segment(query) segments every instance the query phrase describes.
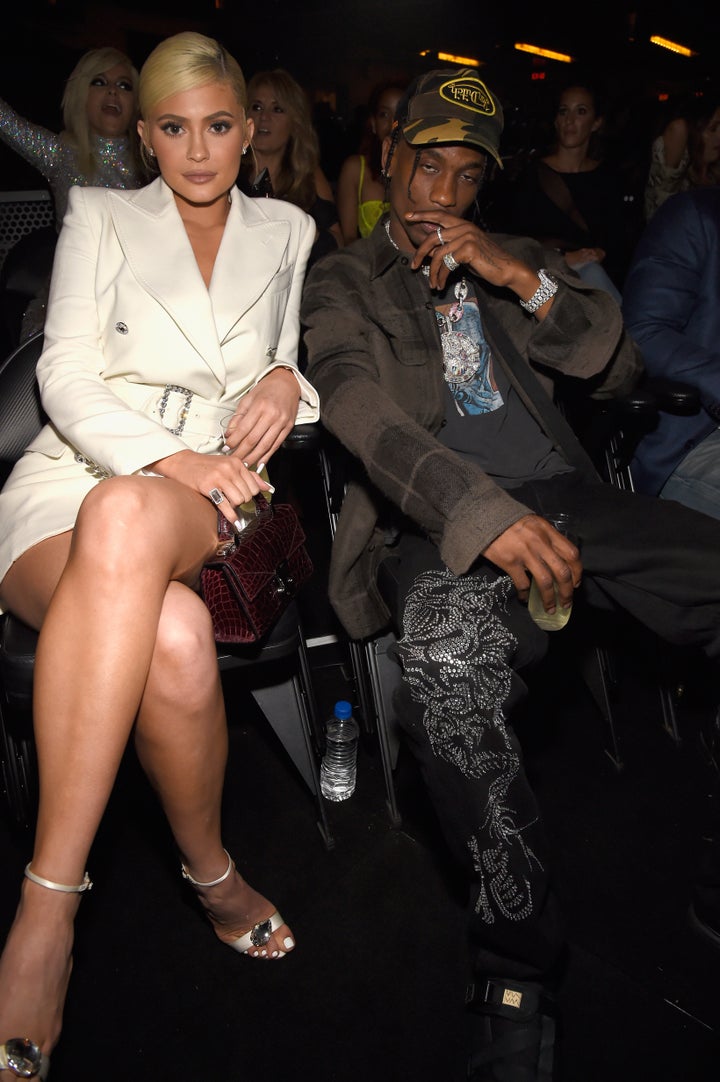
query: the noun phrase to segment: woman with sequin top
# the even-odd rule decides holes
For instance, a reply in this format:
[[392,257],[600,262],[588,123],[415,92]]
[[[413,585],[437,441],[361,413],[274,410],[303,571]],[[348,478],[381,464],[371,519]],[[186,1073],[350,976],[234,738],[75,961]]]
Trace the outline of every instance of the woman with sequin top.
[[139,158],[134,130],[136,119],[138,73],[129,58],[115,48],[106,47],[87,51],[78,62],[68,78],[62,101],[64,128],[59,134],[26,120],[0,98],[0,138],[47,179],[53,196],[57,229],[61,225],[67,206],[68,190],[74,185],[133,189],[140,187],[145,179]]

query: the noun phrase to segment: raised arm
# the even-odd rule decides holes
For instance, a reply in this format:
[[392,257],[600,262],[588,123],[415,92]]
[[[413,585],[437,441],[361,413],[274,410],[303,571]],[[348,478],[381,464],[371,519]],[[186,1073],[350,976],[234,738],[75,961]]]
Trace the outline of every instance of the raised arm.
[[20,115],[4,100],[0,97],[0,139],[27,162],[38,170],[46,178],[52,177],[58,168],[58,157],[62,147],[62,141],[59,135],[40,125],[34,124]]

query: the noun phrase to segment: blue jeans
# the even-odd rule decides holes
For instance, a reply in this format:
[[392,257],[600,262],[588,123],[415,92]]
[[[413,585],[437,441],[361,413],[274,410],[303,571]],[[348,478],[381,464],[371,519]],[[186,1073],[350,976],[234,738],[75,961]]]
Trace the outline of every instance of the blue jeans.
[[709,435],[681,461],[658,494],[664,499],[677,501],[687,506],[716,518],[720,519],[720,430],[716,430]]
[[574,268],[576,272],[587,284],[595,288],[600,289],[608,293],[615,299],[618,304],[622,304],[622,298],[621,294],[612,281],[602,265],[596,262],[590,262],[579,265]]

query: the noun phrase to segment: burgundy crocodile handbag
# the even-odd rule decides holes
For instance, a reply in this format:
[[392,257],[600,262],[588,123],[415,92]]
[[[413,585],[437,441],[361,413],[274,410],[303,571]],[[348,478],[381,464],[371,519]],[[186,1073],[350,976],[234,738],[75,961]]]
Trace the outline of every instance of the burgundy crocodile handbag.
[[227,520],[218,511],[218,534],[220,542],[227,541],[227,551],[210,559],[201,572],[201,592],[212,618],[216,642],[224,643],[249,643],[258,641],[267,634],[313,571],[313,566],[305,545],[305,535],[294,508],[287,503],[271,504],[260,494],[255,497],[256,515],[241,532],[235,533]]

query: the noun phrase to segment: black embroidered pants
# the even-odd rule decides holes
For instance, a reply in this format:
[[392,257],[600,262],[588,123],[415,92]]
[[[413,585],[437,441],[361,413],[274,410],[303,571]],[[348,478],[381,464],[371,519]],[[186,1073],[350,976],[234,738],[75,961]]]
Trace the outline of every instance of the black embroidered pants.
[[[404,675],[396,706],[398,719],[420,766],[449,846],[466,871],[470,887],[471,962],[474,973],[527,979],[547,977],[560,956],[563,942],[552,891],[543,832],[534,795],[524,772],[521,752],[511,726],[516,710],[529,705],[523,673],[543,660],[548,634],[538,629],[516,596],[510,579],[482,559],[467,575],[456,577],[445,568],[433,543],[407,533],[382,565],[380,583],[401,630],[397,651]],[[603,484],[589,484],[573,472],[522,486],[513,492],[523,504],[543,515],[566,510],[580,539],[583,567],[582,608],[624,609],[668,642],[699,647],[710,659],[720,658],[720,522],[671,502],[625,492]],[[562,635],[574,634],[572,618]]]

